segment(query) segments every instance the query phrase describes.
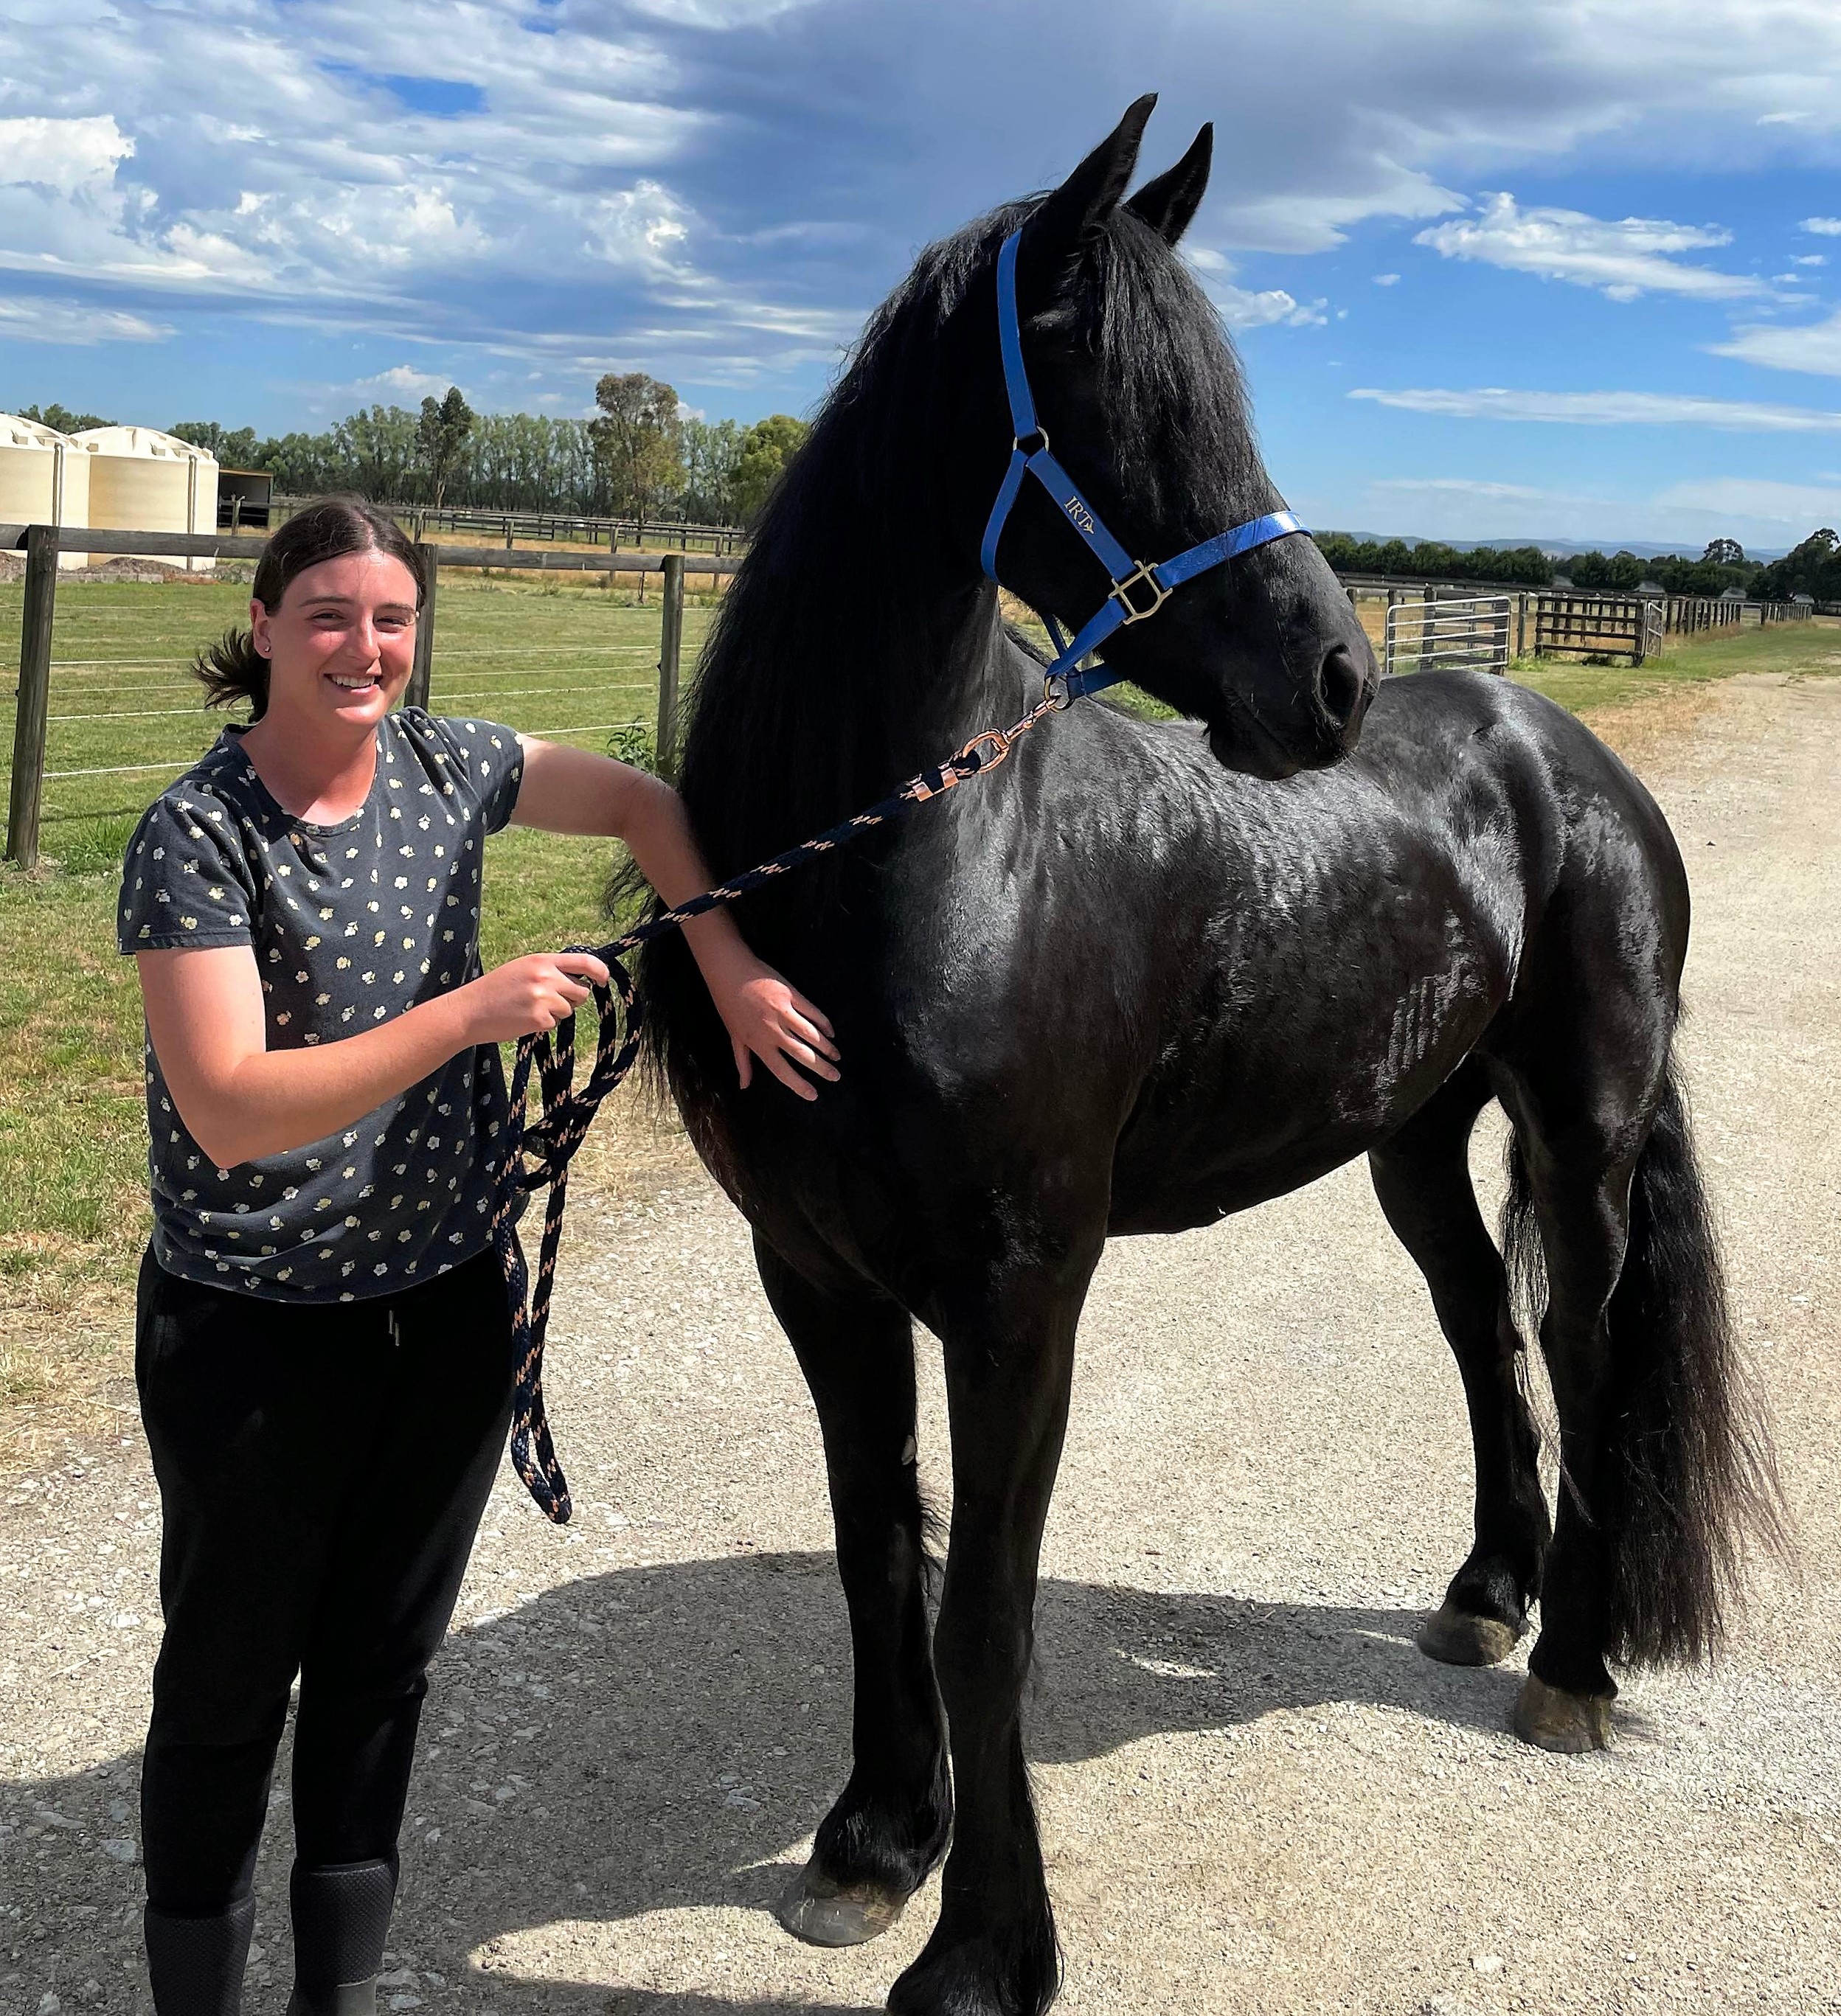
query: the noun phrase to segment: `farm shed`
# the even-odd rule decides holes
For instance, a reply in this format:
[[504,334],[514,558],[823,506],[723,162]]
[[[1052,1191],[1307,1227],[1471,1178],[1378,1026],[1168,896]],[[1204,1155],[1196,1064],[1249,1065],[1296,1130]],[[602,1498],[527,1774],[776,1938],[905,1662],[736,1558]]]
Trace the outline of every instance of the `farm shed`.
[[219,466],[217,477],[216,529],[236,532],[271,529],[270,513],[274,477],[268,472],[236,470]]

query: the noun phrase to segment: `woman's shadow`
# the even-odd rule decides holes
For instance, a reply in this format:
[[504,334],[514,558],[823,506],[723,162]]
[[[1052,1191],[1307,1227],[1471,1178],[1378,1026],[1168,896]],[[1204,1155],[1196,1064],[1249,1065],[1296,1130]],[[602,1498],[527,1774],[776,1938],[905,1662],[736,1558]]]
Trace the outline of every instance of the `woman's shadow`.
[[[851,1712],[848,1626],[830,1554],[748,1554],[617,1571],[569,1583],[453,1633],[434,1666],[405,1837],[403,1891],[393,1942],[408,1964],[490,1990],[493,2006],[669,2016],[787,2016],[801,2003],[626,1991],[531,1978],[520,1934],[712,1906],[766,1910],[848,1771]],[[1096,1758],[1151,1734],[1224,1730],[1277,1710],[1340,1701],[1374,1703],[1492,1733],[1504,1728],[1518,1676],[1435,1665],[1414,1647],[1418,1611],[1276,1603],[1045,1579],[1039,1600],[1038,1665],[1025,1723],[1032,1760],[1059,1764]],[[141,1893],[138,1870],[105,1856],[59,1853],[42,1911],[63,1929],[59,1972],[72,1978],[72,1934],[131,1922]],[[129,1755],[82,1774],[13,1787],[94,1841],[131,1832],[138,1758]],[[284,1795],[277,1795],[259,1876],[266,1937],[283,1937],[289,1841]]]

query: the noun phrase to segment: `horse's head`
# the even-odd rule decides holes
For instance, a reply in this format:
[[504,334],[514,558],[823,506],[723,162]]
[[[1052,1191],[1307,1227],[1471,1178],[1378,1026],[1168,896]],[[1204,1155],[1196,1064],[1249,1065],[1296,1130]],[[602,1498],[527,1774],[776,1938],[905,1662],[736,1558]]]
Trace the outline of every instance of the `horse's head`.
[[[1208,179],[1212,130],[1205,126],[1180,163],[1124,200],[1154,98],[1144,97],[1062,185],[1025,212],[1016,261],[1022,360],[1053,453],[1133,559],[1155,563],[1281,506],[1252,433],[1239,369],[1220,318],[1173,250],[1198,207]],[[1371,650],[1328,564],[1308,537],[1288,536],[1262,545],[1184,583],[1151,619],[1117,631],[1104,646],[1108,664],[1170,705],[1205,722],[1216,758],[1228,767],[1270,776],[1334,762],[1353,747],[1378,679]],[[1012,422],[999,357],[994,259],[990,274],[968,289],[953,319],[956,371],[967,395],[957,402],[953,466],[965,473],[961,548],[975,553],[1011,448]],[[1000,541],[999,578],[1032,606],[1077,630],[1107,593],[1106,574],[1041,483],[1024,482]]]

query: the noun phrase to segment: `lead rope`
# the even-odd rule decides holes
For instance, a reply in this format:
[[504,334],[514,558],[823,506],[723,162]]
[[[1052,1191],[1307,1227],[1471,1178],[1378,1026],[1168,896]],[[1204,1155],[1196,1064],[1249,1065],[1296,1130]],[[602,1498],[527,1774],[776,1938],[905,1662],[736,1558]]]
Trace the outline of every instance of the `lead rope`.
[[[643,1011],[621,956],[856,839],[877,826],[1002,764],[1018,739],[1068,700],[1051,693],[1009,729],[984,730],[941,765],[917,774],[892,794],[816,836],[668,910],[604,945],[569,949],[591,952],[609,967],[609,983],[592,988],[598,1021],[593,1064],[580,1092],[575,1090],[575,1017],[519,1040],[511,1082],[503,1150],[495,1173],[492,1239],[506,1280],[511,1312],[515,1378],[510,1446],[514,1467],[534,1500],[553,1522],[568,1521],[571,1499],[547,1423],[542,1389],[542,1362],[571,1161],[604,1099],[623,1082],[637,1056]],[[531,1280],[515,1228],[516,1205],[521,1196],[549,1188],[535,1282]],[[542,1118],[526,1123],[533,1068],[542,1096]]]

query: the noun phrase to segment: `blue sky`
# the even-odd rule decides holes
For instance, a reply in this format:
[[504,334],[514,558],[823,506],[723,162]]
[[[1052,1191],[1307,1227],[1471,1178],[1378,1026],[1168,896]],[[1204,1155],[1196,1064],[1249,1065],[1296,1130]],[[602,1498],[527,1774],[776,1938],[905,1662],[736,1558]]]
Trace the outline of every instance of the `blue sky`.
[[1784,546],[1841,511],[1841,7],[1795,0],[1682,0],[1670,10],[1591,0],[1104,5],[1063,0],[0,0],[9,58],[0,86],[0,409],[52,399],[157,426],[205,416],[277,432],[459,383],[481,408],[581,412],[601,370],[647,369],[711,417],[811,408],[855,331],[924,243],[999,200],[1057,180],[1142,89],[1162,92],[1144,161],[1155,172],[1209,118],[1218,131],[1214,181],[1186,247],[1246,358],[1268,460],[1288,497],[1314,524],[1461,538],[1510,535]]

